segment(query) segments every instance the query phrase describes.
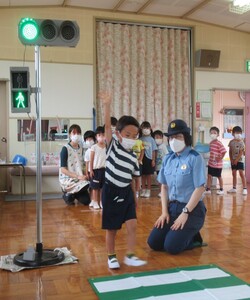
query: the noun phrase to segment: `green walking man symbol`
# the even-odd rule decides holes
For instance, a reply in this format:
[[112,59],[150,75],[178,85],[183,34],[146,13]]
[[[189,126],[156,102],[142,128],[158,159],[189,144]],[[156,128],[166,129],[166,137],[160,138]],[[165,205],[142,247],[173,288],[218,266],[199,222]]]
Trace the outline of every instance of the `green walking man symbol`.
[[21,108],[19,107],[25,108],[24,101],[25,103],[25,99],[22,93],[23,92],[19,92],[17,97],[15,99],[17,102],[18,100],[17,104],[17,108]]

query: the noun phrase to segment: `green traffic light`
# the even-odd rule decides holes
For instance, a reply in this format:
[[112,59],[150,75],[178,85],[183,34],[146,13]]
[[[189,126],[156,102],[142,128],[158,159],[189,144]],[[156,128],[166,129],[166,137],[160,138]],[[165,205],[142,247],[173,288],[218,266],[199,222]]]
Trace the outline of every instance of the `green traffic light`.
[[14,108],[19,109],[21,110],[29,107],[28,98],[28,91],[14,91],[13,94],[13,104],[12,104]]
[[16,103],[17,101],[16,107],[18,108],[22,107],[20,108],[25,108],[25,104],[24,101],[25,103],[25,98],[22,92],[19,92],[16,98],[15,99]]
[[39,34],[39,27],[37,23],[34,19],[30,18],[23,18],[19,23],[19,33],[21,38],[27,41],[32,41],[36,40]]

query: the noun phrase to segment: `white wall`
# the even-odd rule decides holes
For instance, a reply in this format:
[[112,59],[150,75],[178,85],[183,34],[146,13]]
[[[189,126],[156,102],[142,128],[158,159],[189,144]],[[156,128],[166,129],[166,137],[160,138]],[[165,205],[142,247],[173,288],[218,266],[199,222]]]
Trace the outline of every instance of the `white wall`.
[[[93,67],[90,65],[64,64],[45,63],[41,63],[41,85],[42,89],[41,98],[42,109],[41,116],[42,119],[68,119],[70,125],[74,123],[79,124],[83,133],[87,130],[92,129],[93,89]],[[29,116],[25,113],[11,113],[11,105],[9,89],[7,87],[7,103],[9,108],[7,113],[8,117],[7,132],[8,130],[8,153],[7,158],[11,161],[16,154],[21,154],[25,156],[29,159],[31,154],[35,152],[35,142],[31,143],[17,142],[17,119],[24,118],[31,118],[36,119],[35,98],[33,94],[31,98],[31,112]],[[0,61],[0,80],[9,80],[10,76],[10,66],[23,66],[23,63],[19,61]],[[42,142],[42,152],[56,152],[60,151],[61,143],[51,142]],[[28,62],[24,65],[29,67],[30,73],[30,85],[35,88],[35,67],[33,62]],[[9,88],[9,81],[7,85]]]
[[[65,118],[75,118],[79,119],[84,118],[92,118],[93,98],[93,67],[90,65],[62,64],[46,63],[41,63],[41,82],[42,92],[41,96],[42,110],[41,117],[44,118],[54,117]],[[0,79],[10,79],[10,66],[23,66],[23,62],[7,61],[0,61]],[[32,87],[35,87],[35,68],[34,63],[28,62],[24,65],[29,67],[30,73],[30,83]],[[31,104],[32,108],[30,116],[35,118],[35,105],[34,96],[32,96]],[[9,116],[14,118],[18,116],[10,112]],[[27,117],[27,114],[18,114],[19,117]]]
[[250,90],[250,73],[234,73],[206,71],[195,71],[195,89],[198,90],[203,90],[217,89],[217,88],[221,90],[223,89],[246,90]]

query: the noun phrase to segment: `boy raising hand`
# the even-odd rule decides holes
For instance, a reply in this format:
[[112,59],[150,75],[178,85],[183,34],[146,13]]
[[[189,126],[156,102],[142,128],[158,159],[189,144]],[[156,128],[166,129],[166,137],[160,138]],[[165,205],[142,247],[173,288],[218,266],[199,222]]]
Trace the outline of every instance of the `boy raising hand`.
[[127,253],[124,259],[124,264],[131,266],[141,266],[147,263],[135,256],[136,232],[137,221],[136,218],[136,209],[135,196],[132,178],[135,176],[140,176],[139,168],[137,158],[135,154],[132,150],[138,136],[139,124],[137,120],[131,116],[123,116],[118,121],[115,132],[117,139],[112,138],[111,121],[110,107],[112,99],[111,95],[106,92],[101,92],[99,96],[104,106],[105,135],[107,144],[107,151],[105,177],[105,181],[102,193],[103,208],[102,221],[102,229],[106,229],[106,244],[108,255],[108,266],[110,269],[121,268],[116,256],[115,249],[115,240],[117,232],[121,227],[124,222],[127,230]]

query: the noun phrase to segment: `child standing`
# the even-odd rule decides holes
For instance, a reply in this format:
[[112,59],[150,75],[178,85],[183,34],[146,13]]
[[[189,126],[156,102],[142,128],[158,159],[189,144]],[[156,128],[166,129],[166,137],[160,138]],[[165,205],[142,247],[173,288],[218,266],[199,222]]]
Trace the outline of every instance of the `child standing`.
[[[85,167],[85,175],[88,179],[89,181],[90,177],[90,160],[91,148],[95,143],[95,135],[94,131],[90,130],[89,130],[84,133],[84,142],[86,150],[84,155]],[[89,205],[89,207],[93,207],[94,203],[94,200],[92,200],[92,191],[90,187],[89,189],[90,197],[91,201]]]
[[219,133],[219,129],[214,126],[210,128],[210,136],[211,140],[210,145],[210,154],[208,162],[208,173],[206,190],[203,194],[211,194],[211,191],[212,177],[217,177],[219,182],[220,189],[215,193],[218,195],[222,195],[224,194],[223,185],[223,180],[221,176],[223,164],[223,159],[227,151],[226,150],[222,143],[218,140]]
[[151,135],[152,131],[150,123],[146,121],[144,121],[141,125],[141,136],[140,138],[142,141],[145,149],[145,153],[143,158],[142,169],[142,186],[141,197],[149,198],[151,195],[151,188],[152,176],[154,173],[155,167],[155,163],[157,147],[155,141]]
[[144,149],[143,142],[141,140],[137,139],[135,144],[132,149],[135,153],[137,157],[140,170],[140,176],[136,177],[135,178],[135,182],[136,198],[140,197],[139,196],[140,191],[141,187],[141,180],[142,164],[144,153]]
[[233,178],[233,188],[228,191],[228,193],[235,193],[237,192],[236,188],[237,184],[237,169],[238,171],[242,181],[243,189],[242,193],[243,195],[247,195],[247,187],[246,178],[244,172],[244,165],[243,158],[245,147],[245,145],[242,139],[242,130],[240,126],[235,126],[232,131],[232,133],[234,137],[229,143],[229,155],[231,163],[232,174]]
[[[157,176],[160,170],[162,165],[163,159],[168,152],[166,144],[163,141],[163,132],[160,130],[155,130],[152,135],[156,143],[157,147],[157,152],[156,159],[155,170],[157,174]],[[161,193],[160,194],[159,192],[158,197],[161,197]]]
[[95,142],[95,132],[91,130],[87,130],[87,132],[86,130],[83,136],[83,139],[84,143],[83,144],[83,148],[85,149],[85,153],[88,149],[92,148],[91,147]]
[[116,128],[116,133],[117,139],[112,138],[110,115],[111,95],[105,92],[99,94],[103,104],[105,116],[105,133],[107,145],[107,154],[105,178],[102,195],[103,205],[102,224],[102,228],[106,230],[106,244],[108,255],[108,267],[111,269],[119,268],[120,266],[115,253],[115,241],[117,230],[121,229],[123,223],[125,222],[128,236],[127,241],[128,246],[127,253],[124,259],[124,264],[131,266],[140,266],[147,263],[135,256],[136,230],[136,208],[134,190],[132,176],[139,176],[139,168],[137,158],[135,154],[132,150],[138,135],[139,125],[136,119],[131,116],[124,116],[119,119]]
[[90,165],[90,156],[91,150],[90,152],[91,147],[95,144],[95,132],[91,130],[89,130],[85,132],[83,137],[84,139],[84,148],[86,149],[84,155],[85,167],[85,174],[89,179]]
[[102,126],[98,126],[95,132],[95,136],[97,141],[97,143],[92,146],[90,152],[91,150],[90,159],[90,176],[91,180],[90,183],[90,187],[92,190],[93,209],[98,209],[102,208],[101,195],[101,190],[103,186],[105,179],[105,174],[106,152],[106,147],[104,129]]

